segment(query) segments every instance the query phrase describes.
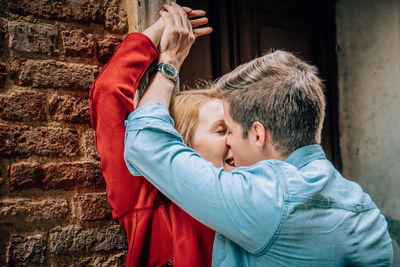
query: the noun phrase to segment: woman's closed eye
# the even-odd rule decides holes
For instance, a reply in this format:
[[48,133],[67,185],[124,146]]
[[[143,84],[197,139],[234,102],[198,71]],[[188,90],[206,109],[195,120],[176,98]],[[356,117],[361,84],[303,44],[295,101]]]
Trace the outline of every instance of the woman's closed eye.
[[210,129],[210,132],[215,133],[219,135],[226,135],[227,131],[227,128],[223,120],[219,120],[219,121],[214,122]]
[[221,128],[216,129],[216,131],[215,132],[221,135],[225,135],[227,131],[226,129],[221,127]]
[[214,132],[220,135],[226,135],[227,131],[226,127],[220,126],[216,128]]

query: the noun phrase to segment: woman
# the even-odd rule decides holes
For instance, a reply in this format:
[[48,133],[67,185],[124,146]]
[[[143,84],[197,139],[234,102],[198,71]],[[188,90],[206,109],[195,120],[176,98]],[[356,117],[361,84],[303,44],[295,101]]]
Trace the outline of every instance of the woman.
[[[211,266],[211,260],[214,232],[197,221],[177,206],[171,202],[141,176],[133,176],[127,168],[123,158],[124,146],[124,122],[126,118],[134,109],[133,103],[135,94],[140,82],[149,66],[158,59],[159,53],[156,47],[160,41],[163,29],[161,19],[142,34],[138,33],[129,33],[118,50],[102,71],[92,86],[90,93],[90,105],[92,125],[95,131],[96,146],[101,159],[101,169],[107,185],[107,198],[113,209],[113,217],[126,232],[129,246],[126,262],[126,266],[162,266],[166,265],[183,266]],[[203,127],[203,114],[208,114],[204,109],[212,108],[216,112],[223,112],[220,100],[213,100],[206,94],[198,93],[188,96],[192,93],[185,93],[177,99],[173,106],[176,120],[179,121],[179,106],[187,102],[184,98],[194,99],[201,95],[202,99],[210,99],[199,105],[193,112],[199,112],[198,122],[181,129],[182,133],[188,128],[187,140],[199,153],[219,167],[232,168],[232,160],[224,143],[224,126],[220,124],[222,117],[218,114],[218,123],[207,124],[217,128]],[[212,150],[202,149],[209,142],[203,142],[205,136],[213,136],[216,143],[212,146]],[[192,11],[186,8],[189,17],[196,17],[205,15],[203,11]],[[204,19],[191,20],[193,28],[204,24],[208,21]],[[198,36],[211,32],[203,29],[196,32]],[[193,115],[188,115],[187,119],[193,119]],[[183,116],[181,121],[186,121]]]

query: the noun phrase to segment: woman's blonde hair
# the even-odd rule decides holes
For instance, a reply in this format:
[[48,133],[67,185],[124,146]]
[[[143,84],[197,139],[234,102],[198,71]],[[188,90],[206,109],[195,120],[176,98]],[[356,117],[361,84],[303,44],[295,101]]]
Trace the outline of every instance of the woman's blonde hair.
[[215,94],[213,90],[208,87],[207,89],[197,89],[185,91],[181,92],[171,100],[170,111],[171,116],[174,120],[176,129],[181,135],[186,145],[191,146],[193,134],[196,128],[198,123],[199,113],[199,109],[201,105],[214,98],[215,98]]

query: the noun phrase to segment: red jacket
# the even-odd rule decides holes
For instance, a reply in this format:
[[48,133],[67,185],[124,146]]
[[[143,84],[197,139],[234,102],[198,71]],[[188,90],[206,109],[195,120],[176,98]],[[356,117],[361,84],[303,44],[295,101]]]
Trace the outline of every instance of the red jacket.
[[164,196],[143,177],[130,175],[123,158],[125,129],[124,121],[130,113],[134,110],[133,99],[140,80],[151,63],[158,58],[159,52],[152,42],[145,35],[138,33],[131,33],[125,39],[118,50],[104,68],[90,89],[90,109],[92,125],[95,131],[96,146],[101,159],[101,169],[107,185],[107,198],[113,209],[113,217],[126,232],[129,246],[126,262],[126,266],[161,266],[173,259],[173,265],[177,267],[211,266],[212,249],[214,236],[214,231],[208,228],[190,216]]

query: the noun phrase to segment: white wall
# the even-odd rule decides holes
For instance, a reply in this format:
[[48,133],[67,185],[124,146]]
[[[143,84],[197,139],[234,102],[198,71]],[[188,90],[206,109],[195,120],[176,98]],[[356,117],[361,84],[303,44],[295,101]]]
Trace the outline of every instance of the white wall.
[[336,6],[337,48],[338,66],[340,142],[344,176],[358,181],[372,197],[388,220],[395,251],[395,259],[394,266],[400,266],[400,115],[400,0],[338,0]]

